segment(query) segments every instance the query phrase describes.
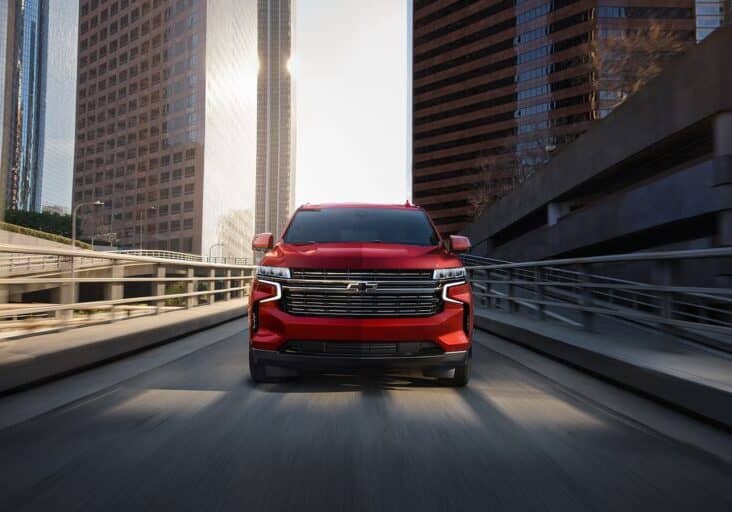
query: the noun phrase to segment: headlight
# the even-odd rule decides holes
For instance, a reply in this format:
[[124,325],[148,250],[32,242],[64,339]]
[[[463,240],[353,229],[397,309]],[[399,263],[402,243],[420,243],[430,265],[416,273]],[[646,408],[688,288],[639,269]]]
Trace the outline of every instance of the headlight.
[[287,278],[289,279],[291,276],[289,268],[279,267],[262,266],[258,266],[256,275],[264,277]]
[[466,271],[464,267],[457,267],[459,268],[438,269],[434,270],[433,275],[434,280],[448,280],[466,279]]

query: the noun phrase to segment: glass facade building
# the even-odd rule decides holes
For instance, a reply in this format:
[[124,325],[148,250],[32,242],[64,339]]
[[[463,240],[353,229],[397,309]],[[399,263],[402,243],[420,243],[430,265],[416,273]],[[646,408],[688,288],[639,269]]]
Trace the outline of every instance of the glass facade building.
[[696,24],[697,42],[701,41],[717,28],[723,25],[727,16],[729,16],[729,11],[732,6],[731,0],[696,0],[695,4],[696,16]]
[[13,31],[13,27],[9,24],[14,7],[11,2],[0,2],[0,124],[0,220],[2,220],[2,215],[5,205],[5,189],[8,173],[8,142],[5,136],[5,129],[9,124],[9,118],[6,118],[10,110],[6,108],[10,101],[10,89],[5,87],[11,82],[7,78],[10,73],[10,64],[13,60],[8,54],[8,43],[10,35]]
[[3,71],[0,81],[0,89],[3,93],[0,108],[3,124],[1,141],[3,154],[2,161],[6,205],[11,208],[40,211],[45,208],[60,212],[68,211],[71,203],[71,189],[73,165],[73,135],[76,64],[76,32],[78,24],[77,3],[60,0],[14,0],[0,5],[0,57]]
[[109,234],[122,247],[169,250],[205,254],[216,244],[216,255],[246,257],[252,254],[245,237],[251,238],[251,227],[232,221],[253,207],[254,193],[256,113],[256,0],[88,0],[80,2],[79,69],[77,92],[76,144],[73,203],[100,200],[106,203],[82,225],[87,236]]
[[10,64],[6,78],[6,87],[10,88],[9,101],[5,106],[11,115],[4,127],[4,144],[8,145],[7,152],[6,207],[24,210],[41,210],[41,200],[46,82],[48,14],[48,0],[15,0],[11,2],[9,24],[14,25],[7,41]]
[[293,0],[258,0],[258,47],[259,63],[257,125],[257,164],[255,225],[257,232],[272,232],[278,239],[284,230],[294,206],[295,176],[294,163],[295,159],[294,86],[290,66],[290,60],[293,54],[293,21],[294,7]]
[[602,3],[595,0],[478,0],[471,2],[452,0],[415,0],[412,30],[413,101],[412,106],[412,157],[413,201],[427,209],[443,234],[456,233],[475,216],[474,192],[489,183],[484,193],[494,200],[510,192],[531,168],[546,161],[552,151],[576,139],[596,120],[604,116],[611,101],[604,101],[596,78],[597,62],[593,60],[593,48],[602,47],[602,39],[645,30],[654,23],[692,45],[694,38],[694,6],[692,0],[648,0],[644,3],[615,1]]
[[216,254],[251,257],[251,240],[254,230],[251,213],[254,208],[254,197],[256,168],[257,62],[257,5],[255,0],[209,0],[206,18],[207,22],[205,46],[206,71],[205,82],[205,131],[202,212],[202,250],[207,251],[213,244],[222,243],[224,249],[218,249]]
[[48,18],[46,71],[46,98],[44,110],[44,134],[42,162],[41,209],[62,213],[69,213],[71,204],[74,155],[74,134],[76,87],[78,30],[78,2],[65,0],[48,0]]

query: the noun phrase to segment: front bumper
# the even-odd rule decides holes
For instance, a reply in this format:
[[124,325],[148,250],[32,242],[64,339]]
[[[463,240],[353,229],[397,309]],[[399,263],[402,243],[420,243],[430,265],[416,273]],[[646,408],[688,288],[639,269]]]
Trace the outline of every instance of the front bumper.
[[468,356],[468,351],[447,352],[442,354],[421,356],[354,356],[332,355],[310,355],[285,353],[280,351],[251,348],[252,355],[256,363],[260,363],[269,366],[299,370],[323,371],[332,370],[381,369],[399,370],[416,369],[447,369],[456,367],[465,363]]
[[258,321],[258,328],[250,333],[251,348],[279,352],[289,340],[300,340],[368,342],[376,341],[391,342],[431,341],[438,345],[445,353],[465,351],[470,348],[470,338],[464,327],[464,310],[462,305],[448,303],[439,314],[426,317],[372,318],[311,317],[291,315],[281,310],[274,301],[258,305],[257,311]]

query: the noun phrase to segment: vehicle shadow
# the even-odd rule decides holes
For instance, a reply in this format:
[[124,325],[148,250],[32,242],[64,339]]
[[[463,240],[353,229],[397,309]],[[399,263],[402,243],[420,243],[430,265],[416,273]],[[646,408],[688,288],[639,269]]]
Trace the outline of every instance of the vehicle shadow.
[[254,384],[250,377],[244,378],[244,385],[268,393],[298,393],[351,392],[358,391],[366,393],[375,393],[388,390],[406,390],[420,388],[434,388],[449,389],[436,379],[425,377],[418,373],[389,373],[370,371],[352,371],[354,372],[322,373],[306,373],[296,377],[285,379],[280,382],[263,384]]

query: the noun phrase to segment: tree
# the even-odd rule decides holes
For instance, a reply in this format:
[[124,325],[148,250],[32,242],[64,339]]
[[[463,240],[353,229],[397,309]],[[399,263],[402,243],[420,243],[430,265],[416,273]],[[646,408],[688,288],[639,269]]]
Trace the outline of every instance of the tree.
[[617,30],[612,36],[594,38],[591,47],[591,57],[594,69],[594,89],[598,92],[599,100],[598,110],[607,112],[617,107],[659,74],[673,57],[687,49],[693,42],[681,37],[678,32],[670,31],[657,21],[651,21],[648,27],[640,30],[635,29]]
[[[600,117],[619,105],[659,74],[672,58],[689,47],[694,42],[686,39],[677,32],[671,31],[656,21],[652,21],[643,29],[614,30],[609,37],[597,37],[592,40],[590,51],[595,99],[594,110],[601,113]],[[478,181],[470,192],[468,199],[472,216],[476,219],[494,202],[517,188],[548,165],[554,151],[580,135],[577,130],[561,135],[552,128],[548,119],[527,122],[519,125],[516,144],[508,155],[501,156],[489,155],[479,158],[476,163]]]
[[470,206],[470,215],[474,218],[478,217],[494,202],[513,191],[548,164],[552,152],[557,148],[553,143],[553,139],[546,130],[535,130],[519,136],[515,150],[510,154],[502,156],[481,156],[476,163],[478,171],[478,181],[474,186],[468,196],[468,202]]
[[71,237],[71,232],[72,220],[71,215],[63,215],[56,213],[27,211],[12,209],[5,210],[5,221],[9,223],[41,231],[66,237]]

